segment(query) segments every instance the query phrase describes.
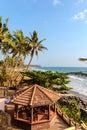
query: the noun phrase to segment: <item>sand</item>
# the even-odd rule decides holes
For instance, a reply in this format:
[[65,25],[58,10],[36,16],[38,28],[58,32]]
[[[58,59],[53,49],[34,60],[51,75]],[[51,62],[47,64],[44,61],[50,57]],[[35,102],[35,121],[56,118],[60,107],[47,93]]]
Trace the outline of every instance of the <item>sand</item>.
[[79,97],[85,102],[87,103],[87,96],[81,94],[74,91],[70,91],[69,93]]

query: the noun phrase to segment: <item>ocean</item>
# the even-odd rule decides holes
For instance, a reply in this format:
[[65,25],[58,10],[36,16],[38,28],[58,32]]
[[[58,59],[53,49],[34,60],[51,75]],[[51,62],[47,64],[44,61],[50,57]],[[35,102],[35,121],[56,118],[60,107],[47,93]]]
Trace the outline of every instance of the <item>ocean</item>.
[[[68,85],[68,86],[73,88],[72,91],[76,92],[83,95],[87,96],[87,77],[76,75],[74,75],[70,74],[69,77],[70,82],[71,81]],[[80,72],[87,73],[87,67],[43,67],[39,68],[36,68],[36,70],[46,71],[50,70],[56,72],[56,71],[61,72],[65,72],[63,73],[70,72]]]
[[87,73],[87,67],[41,67],[41,70],[46,70],[44,71],[50,70],[56,72],[56,71],[61,72],[65,72],[63,73],[70,72],[80,72]]

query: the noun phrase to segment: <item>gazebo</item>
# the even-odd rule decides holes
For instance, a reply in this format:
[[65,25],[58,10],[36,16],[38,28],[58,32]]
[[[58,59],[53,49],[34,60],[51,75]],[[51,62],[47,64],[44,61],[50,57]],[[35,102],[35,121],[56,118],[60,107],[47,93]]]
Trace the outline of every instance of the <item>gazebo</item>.
[[45,88],[36,84],[32,86],[19,93],[14,97],[13,101],[15,105],[14,118],[16,120],[20,120],[18,121],[24,122],[30,125],[29,130],[40,130],[45,129],[50,127],[52,121],[52,124],[54,119],[55,121],[56,113],[56,104],[55,106],[56,101],[60,98],[59,94],[55,93],[51,90]]

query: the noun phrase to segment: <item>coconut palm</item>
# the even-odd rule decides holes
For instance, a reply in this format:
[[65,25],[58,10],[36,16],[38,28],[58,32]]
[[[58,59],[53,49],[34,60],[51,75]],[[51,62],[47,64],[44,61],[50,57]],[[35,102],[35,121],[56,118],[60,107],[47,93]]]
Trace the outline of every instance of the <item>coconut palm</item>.
[[[9,74],[7,72],[6,67],[3,63],[2,68],[0,71],[0,85],[2,86],[8,86],[9,82],[8,78],[9,80]],[[6,84],[7,84],[8,85],[6,85]]]
[[0,17],[0,44],[4,38],[5,34],[8,30],[7,24],[8,22],[8,18],[6,18],[4,24],[2,21],[2,17]]
[[21,30],[16,30],[18,31],[14,32],[13,37],[13,42],[15,43],[16,49],[14,47],[11,51],[12,57],[17,57],[17,59],[15,69],[17,67],[18,63],[22,58],[23,61],[26,57],[26,55],[27,51],[26,53],[27,43],[27,38],[26,38]]
[[38,38],[38,33],[35,31],[34,30],[32,35],[30,32],[30,37],[31,35],[30,39],[28,36],[29,40],[29,46],[31,50],[30,51],[29,50],[30,54],[31,57],[29,62],[27,68],[28,69],[34,56],[35,53],[37,57],[38,55],[39,50],[40,51],[43,51],[44,49],[47,50],[47,48],[42,45],[42,42],[46,40],[47,39],[43,39],[39,41]]
[[11,51],[11,48],[15,48],[15,45],[12,41],[12,36],[9,30],[7,25],[8,21],[8,18],[6,18],[4,23],[2,23],[2,17],[0,17],[0,48],[1,52],[5,55],[9,52],[10,49]]
[[85,62],[86,61],[87,63],[87,58],[79,58],[79,61]]
[[4,63],[4,61],[2,60],[0,60],[0,68]]
[[6,33],[8,30],[7,24],[8,20],[7,18],[3,24],[2,19],[2,17],[0,17],[0,50],[2,51],[3,44],[2,44]]
[[2,46],[1,51],[3,55],[7,57],[8,55],[9,57],[9,55],[13,49],[17,50],[16,49],[15,43],[12,41],[12,37],[10,33],[8,32],[7,32],[2,43]]

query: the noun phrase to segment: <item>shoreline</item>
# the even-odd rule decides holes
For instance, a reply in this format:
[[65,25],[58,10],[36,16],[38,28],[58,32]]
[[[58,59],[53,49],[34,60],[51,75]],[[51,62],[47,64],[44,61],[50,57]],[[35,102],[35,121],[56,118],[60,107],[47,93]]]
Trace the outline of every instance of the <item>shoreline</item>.
[[69,91],[68,94],[72,94],[78,97],[82,100],[87,103],[87,96],[84,95],[74,91]]

